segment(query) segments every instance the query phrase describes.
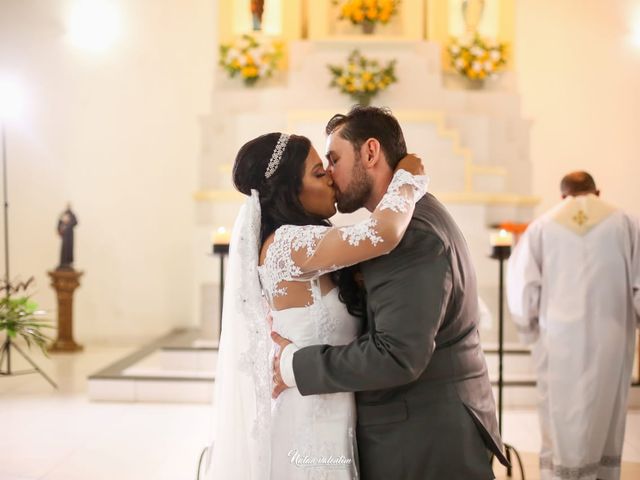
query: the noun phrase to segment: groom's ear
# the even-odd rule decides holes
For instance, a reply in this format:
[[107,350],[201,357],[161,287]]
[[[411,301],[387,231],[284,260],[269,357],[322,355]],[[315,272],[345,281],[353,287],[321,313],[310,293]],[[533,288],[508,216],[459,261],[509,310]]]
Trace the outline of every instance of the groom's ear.
[[381,150],[380,143],[377,139],[373,138],[368,138],[364,143],[361,151],[363,163],[366,168],[371,168],[375,166],[379,161],[381,157]]

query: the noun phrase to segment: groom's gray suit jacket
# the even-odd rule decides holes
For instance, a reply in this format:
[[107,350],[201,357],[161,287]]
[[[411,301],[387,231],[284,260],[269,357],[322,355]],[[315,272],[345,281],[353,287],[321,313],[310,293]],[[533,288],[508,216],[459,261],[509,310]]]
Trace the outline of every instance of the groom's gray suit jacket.
[[467,246],[462,234],[444,206],[428,193],[417,205],[412,220],[400,245],[389,254],[361,264],[367,295],[367,320],[364,333],[348,345],[340,346],[319,345],[302,348],[293,355],[293,367],[298,390],[304,395],[351,391],[356,392],[358,420],[357,437],[362,480],[383,479],[417,479],[459,480],[493,479],[487,449],[506,464],[497,424],[495,405],[477,328],[479,318],[476,277]]

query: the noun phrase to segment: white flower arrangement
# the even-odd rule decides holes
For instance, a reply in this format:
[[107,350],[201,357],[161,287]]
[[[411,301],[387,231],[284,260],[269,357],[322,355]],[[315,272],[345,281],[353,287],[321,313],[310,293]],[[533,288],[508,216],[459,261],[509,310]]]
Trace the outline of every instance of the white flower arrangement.
[[278,67],[278,63],[282,55],[282,48],[281,44],[273,42],[268,44],[262,44],[254,37],[250,35],[244,35],[237,41],[230,44],[225,44],[220,46],[220,66],[226,70],[231,78],[240,75],[246,85],[250,86],[255,84],[258,80],[272,76]]
[[472,37],[453,38],[447,49],[450,55],[452,67],[460,74],[472,80],[482,80],[486,78],[495,78],[500,71],[506,66],[506,45],[492,40],[482,38],[477,34]]

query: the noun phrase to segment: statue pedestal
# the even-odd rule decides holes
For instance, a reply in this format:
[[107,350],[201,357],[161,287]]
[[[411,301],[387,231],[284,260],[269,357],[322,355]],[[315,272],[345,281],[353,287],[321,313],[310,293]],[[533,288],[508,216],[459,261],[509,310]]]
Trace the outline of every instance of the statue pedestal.
[[49,271],[48,273],[52,281],[51,285],[56,291],[58,303],[58,335],[56,340],[48,349],[49,352],[73,352],[82,351],[83,347],[75,342],[73,338],[73,295],[76,288],[80,286],[79,280],[83,273],[71,269],[67,270],[59,270]]

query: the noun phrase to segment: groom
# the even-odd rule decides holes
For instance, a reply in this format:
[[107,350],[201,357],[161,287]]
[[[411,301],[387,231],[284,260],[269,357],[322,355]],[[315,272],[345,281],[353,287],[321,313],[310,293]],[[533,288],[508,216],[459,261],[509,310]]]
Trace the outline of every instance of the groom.
[[[490,460],[492,453],[507,465],[497,426],[494,401],[477,328],[479,316],[475,274],[463,235],[441,203],[428,194],[417,203],[412,220],[401,243],[389,254],[361,264],[367,298],[366,331],[349,344],[342,346],[317,345],[300,348],[273,332],[272,336],[282,352],[274,360],[275,396],[287,387],[296,387],[302,395],[357,391],[357,439],[362,480],[390,479],[487,480],[494,478]],[[386,191],[398,161],[408,153],[400,126],[391,113],[379,108],[357,106],[346,115],[335,115],[327,125],[327,157],[337,196],[338,210],[347,213],[363,207],[373,211]]]

